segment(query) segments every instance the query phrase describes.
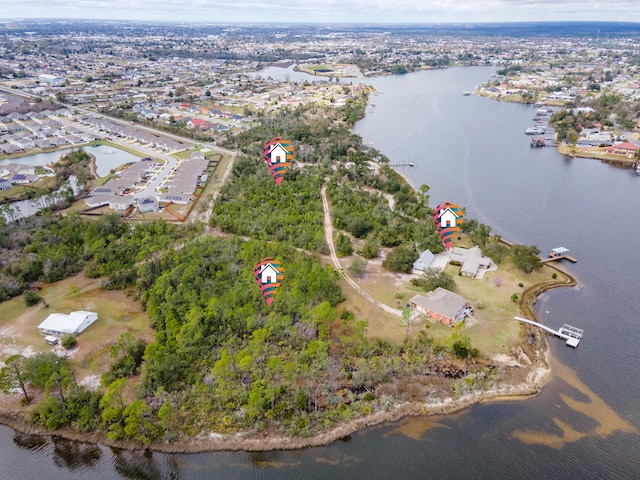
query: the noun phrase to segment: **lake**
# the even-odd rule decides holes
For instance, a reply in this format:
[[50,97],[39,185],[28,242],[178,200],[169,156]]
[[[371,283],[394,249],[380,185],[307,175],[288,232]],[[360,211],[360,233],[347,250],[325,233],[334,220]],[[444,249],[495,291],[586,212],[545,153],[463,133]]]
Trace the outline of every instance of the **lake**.
[[[105,145],[90,146],[84,145],[85,152],[93,154],[96,158],[96,173],[101,177],[108,175],[111,170],[127,163],[139,161],[140,157],[136,156],[125,151]],[[0,166],[13,163],[35,166],[49,165],[58,161],[62,155],[66,154],[68,150],[57,151],[41,153],[20,157],[13,158],[0,161]]]
[[380,92],[369,100],[376,104],[354,130],[395,162],[414,161],[415,168],[399,168],[414,187],[429,184],[432,206],[447,200],[467,208],[467,215],[493,227],[493,231],[514,242],[537,245],[544,256],[552,247],[566,246],[579,261],[564,267],[579,280],[578,288],[554,290],[543,295],[537,305],[538,316],[554,327],[568,322],[586,331],[578,349],[567,348],[559,339],[548,338],[553,374],[539,394],[528,399],[488,402],[449,416],[410,418],[368,429],[325,447],[288,452],[170,455],[146,452],[126,452],[66,441],[42,442],[0,426],[0,478],[101,479],[179,478],[184,479],[238,478],[274,479],[381,478],[424,479],[633,479],[640,473],[640,400],[638,274],[637,240],[640,236],[640,176],[596,161],[561,156],[552,148],[531,148],[523,130],[532,125],[535,108],[461,94],[491,77],[492,68],[477,67],[431,71],[366,80]]
[[[123,150],[103,145],[83,146],[87,153],[93,154],[96,158],[96,172],[99,177],[103,177],[109,174],[111,170],[128,163],[140,161],[140,157],[131,154]],[[0,166],[11,163],[15,163],[34,166],[40,166],[49,165],[56,162],[69,151],[65,149],[60,151],[42,153],[0,161]],[[43,208],[49,205],[50,201],[56,201],[53,197],[49,199],[44,198],[18,201],[11,204],[14,211],[14,219],[27,217],[35,214]],[[79,192],[74,178],[71,185],[75,195]]]

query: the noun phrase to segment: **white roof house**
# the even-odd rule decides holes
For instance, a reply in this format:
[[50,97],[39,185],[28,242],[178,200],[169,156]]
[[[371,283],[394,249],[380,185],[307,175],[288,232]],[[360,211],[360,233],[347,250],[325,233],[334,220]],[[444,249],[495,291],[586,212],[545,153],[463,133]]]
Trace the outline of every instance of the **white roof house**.
[[69,314],[54,313],[49,315],[38,327],[41,334],[60,335],[72,334],[77,335],[83,331],[97,320],[98,314],[94,312],[84,311],[76,311]]

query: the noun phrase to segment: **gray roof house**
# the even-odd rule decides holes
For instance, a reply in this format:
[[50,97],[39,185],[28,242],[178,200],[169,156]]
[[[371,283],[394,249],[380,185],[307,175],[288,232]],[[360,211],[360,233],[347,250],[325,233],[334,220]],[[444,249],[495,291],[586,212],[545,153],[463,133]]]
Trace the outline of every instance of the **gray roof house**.
[[471,314],[472,310],[471,304],[461,296],[440,287],[439,287],[423,296],[419,294],[410,299],[410,305],[412,309],[446,325],[451,325],[458,321],[462,321]]
[[434,258],[434,254],[428,249],[421,253],[420,257],[414,262],[413,267],[414,270],[425,271],[430,267],[432,262]]

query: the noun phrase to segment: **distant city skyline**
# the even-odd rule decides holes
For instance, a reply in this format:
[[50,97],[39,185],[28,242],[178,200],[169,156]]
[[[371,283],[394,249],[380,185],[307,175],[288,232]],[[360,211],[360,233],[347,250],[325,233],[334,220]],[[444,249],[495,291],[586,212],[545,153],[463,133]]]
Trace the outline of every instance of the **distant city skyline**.
[[216,23],[454,23],[557,21],[640,21],[640,2],[635,0],[450,0],[269,0],[91,0],[34,0],[27,2],[8,2],[0,7],[0,19],[39,18],[174,21],[186,21]]

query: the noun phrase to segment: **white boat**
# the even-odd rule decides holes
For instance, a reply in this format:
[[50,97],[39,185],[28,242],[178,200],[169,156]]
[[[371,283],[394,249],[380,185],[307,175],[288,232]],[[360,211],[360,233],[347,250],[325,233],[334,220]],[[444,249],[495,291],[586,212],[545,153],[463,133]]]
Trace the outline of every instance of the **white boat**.
[[464,91],[463,94],[465,96],[470,96],[471,94],[471,92],[469,91]]
[[525,134],[530,135],[543,135],[545,132],[546,131],[542,128],[538,127],[529,127],[525,130]]
[[640,163],[638,163],[635,167],[634,172],[635,170],[635,174],[640,176]]

